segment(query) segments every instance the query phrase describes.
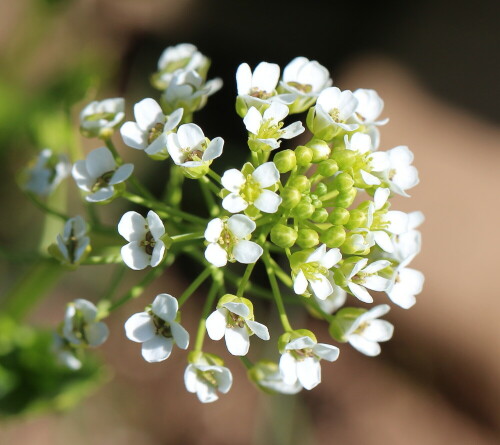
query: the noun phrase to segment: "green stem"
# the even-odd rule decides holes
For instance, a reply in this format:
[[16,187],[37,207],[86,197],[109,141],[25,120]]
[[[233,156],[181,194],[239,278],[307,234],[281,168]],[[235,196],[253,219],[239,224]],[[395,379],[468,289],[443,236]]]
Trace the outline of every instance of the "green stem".
[[114,158],[117,164],[119,165],[123,164],[123,161],[116,148],[111,138],[112,137],[105,137],[104,140],[106,147],[111,151]]
[[[201,191],[205,200],[206,205],[208,210],[211,217],[217,217],[220,212],[220,208],[215,201],[213,194],[218,195],[219,189],[207,178],[204,176],[199,179],[199,183]],[[215,187],[215,191],[210,188]]]
[[46,213],[66,221],[70,218],[69,216],[54,209],[53,209],[44,203],[35,195],[31,193],[27,192],[26,195],[32,202],[32,203]]
[[212,266],[207,266],[204,270],[188,287],[181,295],[178,300],[179,309],[188,299],[198,288],[212,273]]
[[211,310],[216,296],[219,290],[220,282],[219,280],[214,279],[211,286],[206,300],[204,305],[202,315],[198,327],[195,343],[194,350],[197,351],[201,351],[203,346],[206,328],[206,320]]
[[323,311],[317,302],[313,297],[301,297],[301,302],[305,305],[309,306],[322,315],[323,318],[330,323],[334,318],[334,316]]
[[221,177],[215,172],[211,169],[208,170],[208,175],[213,179],[220,184],[221,184]]
[[240,356],[240,359],[243,364],[247,370],[249,370],[253,368],[253,363],[245,356]]
[[122,265],[117,266],[116,270],[112,277],[111,281],[104,295],[100,300],[111,300],[116,292],[125,274],[126,268]]
[[254,268],[256,263],[252,263],[247,266],[247,267],[243,276],[239,283],[237,293],[237,297],[242,297],[245,292],[249,279]]
[[271,265],[273,266],[275,275],[289,288],[293,288],[293,282],[289,274],[286,273],[276,262],[271,256],[269,256]]
[[182,187],[185,177],[180,167],[174,164],[170,168],[170,174],[168,182],[167,182],[163,197],[165,201],[175,208],[179,208],[182,198],[183,191]]
[[189,233],[171,236],[171,239],[173,243],[185,242],[186,241],[202,239],[204,238],[204,232],[192,232],[194,233]]

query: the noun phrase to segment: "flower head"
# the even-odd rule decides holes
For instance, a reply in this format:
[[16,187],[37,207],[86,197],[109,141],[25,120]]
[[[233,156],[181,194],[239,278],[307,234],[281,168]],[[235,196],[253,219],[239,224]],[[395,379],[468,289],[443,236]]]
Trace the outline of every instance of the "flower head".
[[220,301],[215,311],[206,319],[206,326],[208,334],[212,340],[220,340],[224,336],[228,350],[232,355],[243,356],[248,353],[250,343],[249,336],[254,334],[264,340],[269,340],[270,336],[267,327],[260,323],[254,321],[253,306],[249,299],[242,298],[238,298],[232,295],[226,295]]
[[121,123],[125,116],[125,106],[123,98],[112,98],[99,101],[94,101],[87,105],[80,113],[80,128],[83,135],[87,137],[109,138],[113,133],[114,129]]
[[79,160],[73,165],[72,172],[73,177],[79,188],[89,193],[85,199],[89,202],[102,202],[110,200],[116,193],[115,186],[122,184],[129,178],[132,173],[134,168],[133,164],[125,164],[118,166],[110,150],[104,146],[91,151],[85,160]]
[[181,108],[174,111],[168,116],[164,114],[160,106],[154,99],[146,98],[134,105],[134,114],[136,122],[128,121],[119,129],[125,144],[133,148],[143,150],[150,156],[161,158],[165,158],[168,154],[166,150],[166,143],[167,135],[175,129],[179,124],[183,115],[183,109]]
[[77,299],[67,305],[62,331],[64,338],[73,345],[78,346],[87,346],[96,347],[105,342],[109,334],[108,326],[97,319],[98,312],[97,307],[89,301],[84,299]]
[[57,235],[57,246],[59,253],[63,256],[63,261],[72,264],[77,264],[82,259],[84,255],[89,249],[90,240],[88,236],[86,236],[87,232],[87,228],[84,220],[80,215],[67,220],[64,226],[63,233]]
[[144,312],[137,313],[131,316],[125,323],[125,330],[127,338],[135,342],[142,343],[142,355],[145,360],[151,363],[163,361],[170,356],[174,343],[181,349],[187,349],[189,342],[189,333],[177,322],[178,314],[178,304],[177,299],[168,294],[158,294],[150,307],[149,305]]
[[122,216],[118,225],[118,231],[129,243],[121,248],[121,256],[126,265],[132,269],[137,270],[142,270],[148,266],[155,267],[159,265],[164,256],[166,248],[164,242],[160,239],[165,233],[165,228],[159,216],[153,211],[149,211],[146,218],[134,211],[129,211]]

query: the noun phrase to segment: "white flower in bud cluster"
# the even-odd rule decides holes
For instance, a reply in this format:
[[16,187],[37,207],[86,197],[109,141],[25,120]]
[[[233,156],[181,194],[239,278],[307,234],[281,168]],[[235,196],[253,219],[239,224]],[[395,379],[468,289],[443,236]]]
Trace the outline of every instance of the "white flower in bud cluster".
[[308,336],[303,336],[290,341],[285,347],[285,351],[282,355],[279,364],[279,368],[285,384],[290,385],[294,385],[298,381],[305,389],[310,390],[317,386],[321,381],[321,369],[320,360],[323,359],[332,362],[338,359],[339,353],[339,349],[334,346],[322,343],[318,343]]
[[217,267],[222,267],[226,265],[228,261],[234,262],[235,261],[245,264],[255,263],[259,259],[263,252],[263,248],[254,242],[249,241],[250,235],[256,228],[256,223],[246,216],[238,214],[230,217],[225,221],[219,218],[215,218],[209,222],[205,231],[205,239],[209,243],[205,251],[205,258],[209,262]]
[[97,319],[97,307],[89,301],[84,299],[78,299],[67,305],[62,331],[65,339],[70,343],[77,346],[82,345],[93,347],[99,346],[106,341],[109,334],[108,326]]
[[281,143],[280,139],[291,139],[304,132],[305,129],[300,121],[295,122],[284,128],[282,122],[289,113],[289,109],[286,105],[276,102],[272,102],[270,106],[262,114],[253,106],[249,109],[243,121],[247,130],[251,133],[249,143],[254,151],[262,150],[266,151],[275,149],[279,147]]
[[330,87],[323,90],[318,97],[316,105],[316,115],[315,119],[318,123],[315,122],[315,126],[324,127],[339,127],[346,131],[354,131],[360,126],[356,123],[352,122],[354,113],[358,105],[358,101],[350,90],[341,91],[338,87]]
[[221,179],[222,186],[230,192],[223,200],[222,207],[232,213],[237,213],[247,209],[248,205],[253,205],[262,212],[269,213],[275,213],[283,200],[273,191],[267,189],[276,185],[280,178],[280,174],[273,162],[266,162],[255,169],[251,175],[244,176],[242,172],[236,169],[227,170],[223,175]]
[[247,354],[249,349],[250,344],[249,335],[254,334],[263,340],[269,340],[270,336],[266,326],[253,320],[253,315],[247,305],[241,302],[230,301],[223,304],[206,319],[206,327],[209,337],[213,340],[219,340],[225,337],[226,345],[230,353],[237,356],[243,356]]
[[387,124],[389,120],[388,118],[377,120],[382,112],[385,104],[376,91],[372,89],[363,89],[359,88],[352,93],[357,100],[358,104],[355,111],[354,118],[361,124],[368,126],[374,125],[375,126],[379,126]]
[[134,114],[136,122],[129,121],[124,123],[120,129],[123,140],[125,144],[133,148],[143,150],[149,155],[167,154],[166,148],[167,140],[167,135],[175,129],[179,124],[183,115],[183,109],[177,109],[168,116],[164,114],[160,106],[154,99],[146,98],[134,105]]
[[115,194],[115,186],[124,182],[131,176],[134,168],[133,164],[128,163],[118,166],[110,150],[104,146],[91,151],[85,160],[79,160],[73,165],[72,172],[73,178],[80,189],[90,193],[85,199],[89,202],[103,202],[112,198]]
[[189,342],[189,334],[176,320],[178,312],[178,300],[169,294],[158,294],[149,309],[143,312],[137,313],[131,316],[125,323],[125,330],[127,338],[135,342],[142,343],[142,355],[145,360],[151,363],[163,361],[169,357],[175,344],[182,349],[187,349]]
[[99,101],[94,101],[87,105],[80,113],[80,128],[83,135],[87,137],[94,137],[105,138],[109,137],[113,134],[114,130],[123,120],[125,116],[125,104],[123,98],[112,98]]
[[35,163],[32,167],[28,167],[24,172],[25,179],[23,185],[23,189],[36,195],[45,196],[49,195],[71,172],[71,165],[66,155],[62,154],[55,154],[48,148],[41,151],[38,156]]
[[71,264],[77,264],[81,259],[90,243],[90,239],[87,235],[87,228],[84,220],[81,216],[77,216],[69,219],[64,226],[63,233],[57,235],[57,246],[65,261]]
[[368,258],[363,258],[356,263],[347,278],[347,285],[352,294],[360,300],[366,303],[373,303],[373,298],[366,289],[369,289],[377,291],[386,291],[391,285],[391,281],[376,274],[380,271],[390,265],[390,262],[386,260],[379,260],[367,265],[368,261]]
[[351,325],[344,334],[344,338],[356,349],[367,356],[375,356],[380,354],[381,350],[380,346],[378,342],[388,341],[392,337],[394,328],[392,324],[387,321],[377,319],[390,311],[390,306],[383,304],[374,307],[353,320]]
[[304,294],[309,285],[315,297],[321,300],[325,300],[328,296],[332,294],[334,290],[330,278],[331,273],[330,269],[343,258],[338,248],[334,248],[327,251],[324,243],[313,252],[299,268],[294,280],[294,290],[296,294]]
[[412,259],[410,256],[408,259],[399,264],[394,273],[392,285],[386,292],[392,302],[405,309],[411,308],[416,302],[415,296],[421,293],[422,291],[425,278],[421,271],[406,267]]
[[122,216],[118,225],[118,231],[129,243],[121,248],[121,255],[125,264],[132,269],[137,270],[142,270],[148,266],[155,267],[159,265],[164,256],[166,248],[164,242],[160,239],[165,233],[165,228],[159,216],[153,211],[149,211],[146,218],[134,211],[129,211]]
[[232,385],[233,378],[229,369],[223,366],[211,364],[207,361],[202,359],[195,363],[190,363],[185,370],[184,378],[186,389],[190,392],[196,394],[200,402],[205,403],[211,403],[219,399],[217,392],[225,394],[229,391]]

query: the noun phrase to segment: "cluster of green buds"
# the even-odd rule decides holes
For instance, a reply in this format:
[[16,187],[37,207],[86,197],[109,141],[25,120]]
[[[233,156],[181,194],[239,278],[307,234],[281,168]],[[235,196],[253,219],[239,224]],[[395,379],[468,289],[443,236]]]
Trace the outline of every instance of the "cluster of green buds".
[[[241,169],[228,169],[221,175],[212,169],[213,162],[222,155],[224,140],[220,137],[209,139],[198,125],[192,123],[194,113],[207,104],[207,98],[222,86],[220,79],[206,81],[210,61],[192,45],[184,44],[165,49],[151,82],[162,92],[160,99],[146,98],[134,105],[135,120],[121,124],[125,114],[122,98],[91,103],[81,114],[82,135],[100,138],[106,146],[91,151],[85,159],[73,159],[72,176],[84,195],[90,222],[54,211],[42,198],[52,186],[46,179],[38,197],[31,182],[27,192],[44,210],[62,219],[66,227],[48,253],[64,267],[76,268],[91,264],[119,264],[135,271],[150,269],[134,287],[116,299],[117,282],[96,306],[82,299],[69,304],[62,335],[66,363],[72,347],[101,345],[108,333],[102,320],[127,301],[144,296],[146,287],[172,265],[182,252],[201,264],[202,271],[178,298],[166,293],[157,295],[152,303],[145,302],[145,311],[131,315],[124,326],[127,338],[142,345],[142,357],[149,362],[161,362],[169,357],[175,345],[189,351],[184,385],[203,402],[211,402],[230,389],[233,379],[222,359],[206,351],[205,332],[214,341],[224,338],[230,354],[240,357],[250,379],[264,391],[291,394],[317,386],[321,380],[320,360],[335,361],[339,355],[339,347],[318,341],[315,333],[296,324],[287,314],[287,304],[301,304],[313,316],[326,321],[332,341],[349,344],[368,357],[381,353],[379,343],[391,339],[393,324],[378,318],[389,311],[388,303],[369,307],[374,301],[371,291],[384,292],[392,303],[407,309],[414,305],[423,284],[423,274],[407,266],[419,252],[421,212],[406,213],[391,209],[390,200],[395,195],[408,197],[407,191],[419,183],[412,153],[405,145],[381,151],[379,128],[389,121],[380,117],[384,103],[375,90],[342,91],[333,85],[328,70],[317,62],[298,56],[281,71],[277,64],[262,62],[253,70],[245,63],[238,66],[236,108],[248,133],[248,158],[241,161]],[[145,153],[144,159],[169,165],[170,174],[161,198],[147,189],[134,174],[134,165],[124,162],[112,139],[117,128],[125,145]],[[208,280],[212,281],[204,301],[194,346],[190,347],[190,334],[180,323],[180,308]],[[101,224],[95,205],[108,203],[120,198],[147,209],[147,215],[128,210],[118,221],[117,230],[127,243],[116,245],[116,227]],[[207,212],[188,213],[183,206],[185,180],[198,182]],[[261,359],[248,357],[253,338],[277,341],[276,357]],[[259,298],[275,304],[280,324],[267,320],[270,328],[255,320],[265,318],[261,304],[253,306]],[[231,264],[236,262],[246,265],[241,277]],[[266,285],[256,279],[259,270],[267,275]],[[301,114],[293,123],[285,124],[285,119]],[[88,313],[85,317],[76,317],[85,307]]]

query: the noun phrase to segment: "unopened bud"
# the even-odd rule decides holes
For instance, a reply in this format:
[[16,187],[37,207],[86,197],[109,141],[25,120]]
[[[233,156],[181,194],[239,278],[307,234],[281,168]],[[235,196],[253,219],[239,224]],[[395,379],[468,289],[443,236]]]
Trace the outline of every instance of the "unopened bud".
[[329,222],[334,225],[345,225],[349,220],[350,215],[349,211],[344,208],[340,207],[333,208],[329,215],[328,222]]
[[366,212],[363,211],[358,209],[354,209],[349,212],[350,214],[349,220],[346,225],[345,225],[347,229],[351,230],[356,229],[360,227],[365,227],[367,220],[367,216]]
[[291,209],[295,207],[301,200],[302,196],[301,192],[298,189],[291,187],[286,186],[280,196],[283,200],[281,206],[286,209]]
[[345,170],[351,168],[354,164],[356,160],[356,152],[349,150],[341,150],[334,152],[330,157],[335,160],[341,170]]
[[325,141],[320,139],[314,139],[306,145],[312,149],[313,155],[312,162],[317,163],[327,159],[331,153],[331,149]]
[[322,208],[317,208],[311,216],[311,220],[317,223],[323,223],[327,221],[328,217],[328,213],[326,209]]
[[346,238],[346,233],[342,225],[336,225],[331,227],[324,232],[322,234],[320,238],[321,242],[325,244],[328,248],[332,248],[339,247],[343,244]]
[[295,153],[297,165],[302,166],[306,166],[310,164],[313,158],[313,153],[312,149],[306,146],[299,146],[295,149]]
[[357,189],[353,187],[349,190],[345,192],[341,192],[334,200],[334,204],[339,207],[348,208],[353,202],[355,198],[357,193]]
[[334,175],[339,169],[338,165],[336,161],[332,159],[327,159],[319,163],[317,170],[318,173],[325,177],[329,177]]
[[328,190],[327,185],[321,182],[317,184],[314,193],[319,197],[327,193]]
[[279,152],[275,155],[273,160],[277,168],[280,173],[286,173],[290,171],[296,167],[296,158],[295,153],[291,150],[287,149]]
[[280,247],[284,248],[288,248],[292,247],[297,239],[298,235],[296,231],[291,227],[281,224],[276,224],[271,230],[270,236],[273,243]]
[[300,191],[303,192],[307,192],[310,190],[311,184],[309,178],[303,175],[298,175],[291,179],[288,185],[289,186],[294,187]]
[[348,191],[353,188],[354,182],[353,178],[350,174],[346,172],[342,172],[335,177],[334,182],[336,187],[340,192],[344,192]]
[[316,209],[315,209],[314,205],[309,202],[305,199],[302,199],[300,203],[293,209],[293,213],[296,218],[301,219],[309,219]]
[[315,230],[311,229],[300,229],[298,232],[297,243],[301,248],[306,249],[311,248],[319,244],[319,235]]

